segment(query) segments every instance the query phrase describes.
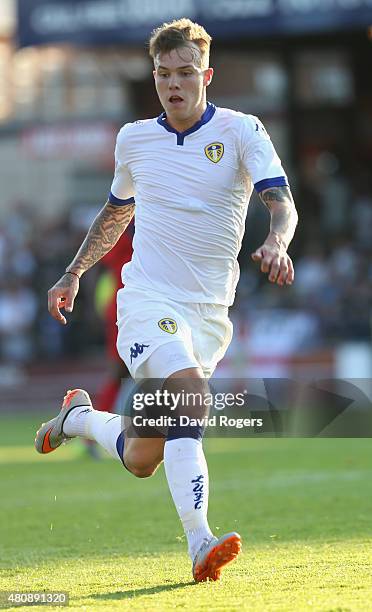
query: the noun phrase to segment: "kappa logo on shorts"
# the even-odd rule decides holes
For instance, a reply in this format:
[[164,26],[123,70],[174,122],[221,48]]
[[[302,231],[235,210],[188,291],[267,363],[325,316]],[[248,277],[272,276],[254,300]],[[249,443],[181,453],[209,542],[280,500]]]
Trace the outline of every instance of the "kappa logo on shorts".
[[206,155],[209,160],[216,164],[217,163],[222,159],[224,152],[224,147],[223,143],[217,142],[213,142],[205,147],[204,150]]
[[158,325],[162,331],[172,334],[176,333],[178,328],[177,324],[175,320],[170,318],[164,318],[159,321],[158,320]]
[[135,343],[133,347],[130,348],[130,359],[132,364],[133,359],[135,359],[140,355],[143,353],[144,349],[145,348],[149,347],[149,345],[143,344]]

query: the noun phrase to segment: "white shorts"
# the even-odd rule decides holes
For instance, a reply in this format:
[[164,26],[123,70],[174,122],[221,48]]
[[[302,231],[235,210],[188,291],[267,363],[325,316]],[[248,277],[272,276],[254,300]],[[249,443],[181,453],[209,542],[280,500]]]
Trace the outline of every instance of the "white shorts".
[[156,378],[163,379],[180,370],[192,367],[200,367],[205,377],[209,378],[224,355],[231,341],[233,326],[228,317],[228,308],[223,305],[186,303],[175,302],[159,294],[125,287],[119,290],[117,296],[118,333],[117,344],[118,353],[125,363],[132,377],[137,380],[145,378]]

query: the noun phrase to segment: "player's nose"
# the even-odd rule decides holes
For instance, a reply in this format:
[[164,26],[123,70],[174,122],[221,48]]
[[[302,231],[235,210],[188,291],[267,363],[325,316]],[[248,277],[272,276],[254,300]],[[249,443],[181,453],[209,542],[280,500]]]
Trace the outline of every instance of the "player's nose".
[[175,74],[170,76],[168,84],[170,90],[175,89],[179,89],[180,85],[179,82],[178,75]]

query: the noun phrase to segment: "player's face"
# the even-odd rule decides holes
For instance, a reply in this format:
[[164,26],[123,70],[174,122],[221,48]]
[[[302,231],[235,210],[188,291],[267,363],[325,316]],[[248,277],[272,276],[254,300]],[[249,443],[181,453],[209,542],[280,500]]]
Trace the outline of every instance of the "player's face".
[[154,76],[156,89],[161,103],[166,113],[168,122],[179,131],[184,131],[196,123],[200,118],[206,107],[206,87],[211,81],[213,74],[213,68],[202,69],[200,52],[198,46],[192,44],[173,50],[168,53],[159,54],[155,60]]

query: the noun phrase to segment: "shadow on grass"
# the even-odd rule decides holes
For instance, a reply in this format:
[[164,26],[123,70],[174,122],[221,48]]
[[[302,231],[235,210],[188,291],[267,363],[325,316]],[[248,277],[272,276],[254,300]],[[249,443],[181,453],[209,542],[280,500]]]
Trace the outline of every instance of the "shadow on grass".
[[106,593],[92,594],[88,596],[84,597],[84,599],[111,600],[116,600],[133,598],[138,596],[145,595],[152,595],[160,593],[190,586],[198,584],[195,581],[191,581],[186,583],[183,582],[166,585],[162,585],[151,587],[147,587],[139,589],[134,589],[112,592],[114,593]]

